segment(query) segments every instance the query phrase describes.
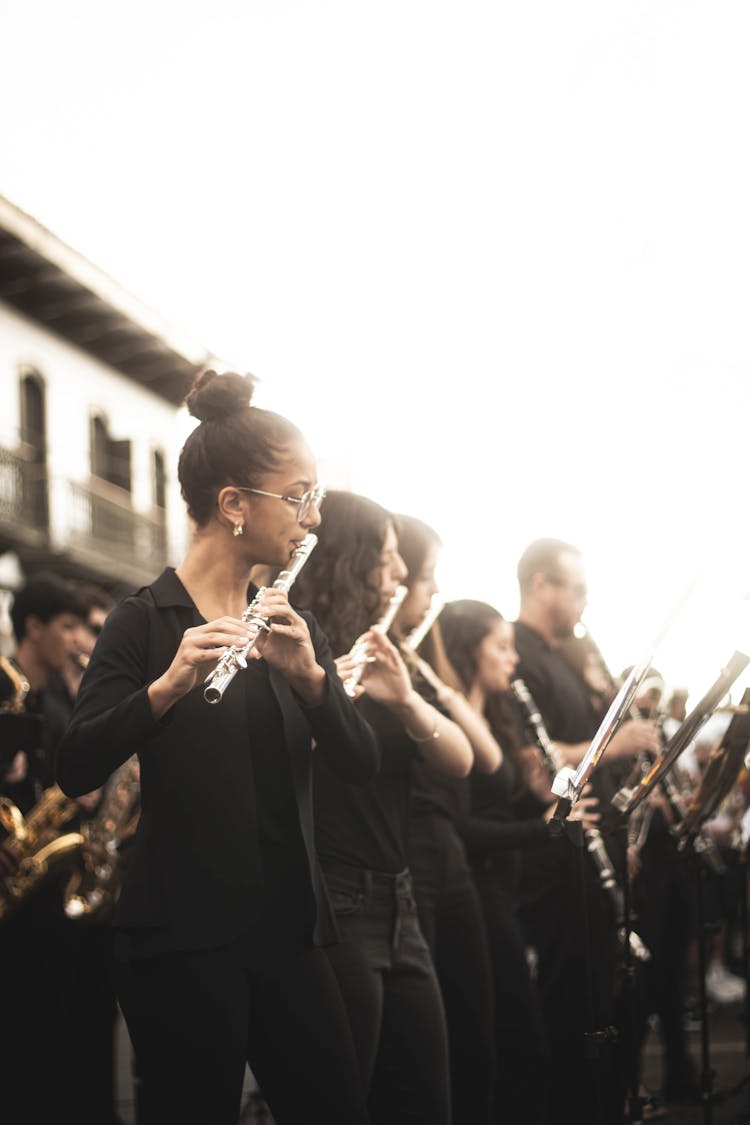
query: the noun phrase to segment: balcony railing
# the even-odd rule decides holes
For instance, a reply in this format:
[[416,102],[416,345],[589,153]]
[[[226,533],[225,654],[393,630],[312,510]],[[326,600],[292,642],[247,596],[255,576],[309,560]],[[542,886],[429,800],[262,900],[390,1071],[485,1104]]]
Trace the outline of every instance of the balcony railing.
[[165,566],[167,550],[166,526],[163,518],[144,515],[132,510],[128,493],[94,477],[87,485],[68,481],[68,528],[71,544],[86,551],[106,558],[111,563],[125,564],[129,569],[135,567],[149,578]]
[[48,528],[48,492],[45,466],[25,457],[19,452],[0,446],[0,523],[30,533],[45,536]]

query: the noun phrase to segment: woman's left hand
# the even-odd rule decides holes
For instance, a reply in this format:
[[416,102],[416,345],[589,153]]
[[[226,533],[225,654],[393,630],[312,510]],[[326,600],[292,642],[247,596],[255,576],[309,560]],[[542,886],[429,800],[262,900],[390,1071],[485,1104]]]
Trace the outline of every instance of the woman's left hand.
[[302,696],[317,698],[326,680],[326,673],[318,663],[307,623],[290,605],[286,592],[270,588],[265,593],[258,610],[259,615],[268,621],[270,632],[262,631],[249,656],[255,659],[262,658],[279,671]]

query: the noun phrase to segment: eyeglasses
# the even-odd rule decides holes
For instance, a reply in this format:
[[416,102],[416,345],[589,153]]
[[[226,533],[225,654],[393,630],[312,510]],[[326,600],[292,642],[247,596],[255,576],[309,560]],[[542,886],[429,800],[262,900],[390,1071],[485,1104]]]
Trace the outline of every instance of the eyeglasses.
[[236,486],[238,490],[256,494],[272,498],[276,498],[298,506],[297,517],[297,522],[302,525],[314,509],[319,513],[321,504],[325,496],[325,488],[319,484],[312,489],[307,491],[300,497],[296,497],[268,492],[261,489]]

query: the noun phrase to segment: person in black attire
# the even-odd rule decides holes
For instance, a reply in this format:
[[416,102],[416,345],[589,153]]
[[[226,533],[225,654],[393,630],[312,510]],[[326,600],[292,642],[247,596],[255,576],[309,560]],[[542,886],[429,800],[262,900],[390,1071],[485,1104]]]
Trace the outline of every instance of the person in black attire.
[[[632,899],[638,930],[652,955],[643,968],[645,995],[639,1030],[639,1048],[643,1046],[648,1033],[647,1017],[651,1014],[658,1015],[660,1037],[663,1047],[663,1074],[662,1093],[665,1101],[677,1103],[696,1099],[700,1095],[696,1070],[688,1050],[684,1019],[685,995],[689,947],[694,934],[694,908],[689,865],[686,855],[679,850],[671,829],[675,817],[661,789],[657,787],[647,798],[648,827],[636,848],[635,841],[630,850],[631,866],[634,870]],[[635,702],[641,716],[658,720],[663,682],[653,668]],[[704,871],[710,883],[716,879]]]
[[282,590],[266,590],[257,611],[270,625],[217,706],[208,706],[201,689],[206,674],[229,645],[245,646],[249,631],[240,616],[256,591],[248,588],[248,572],[255,563],[283,568],[308,531],[320,523],[314,461],[297,428],[276,414],[250,406],[252,378],[206,371],[200,375],[186,401],[200,423],[183,446],[177,474],[196,530],[184,562],[126,600],[109,615],[83,679],[72,720],[58,754],[59,784],[73,795],[98,786],[137,749],[140,760],[142,811],[117,909],[119,1000],[134,1044],[147,1102],[148,1124],[236,1125],[246,1060],[250,1064],[278,1123],[365,1123],[364,1097],[341,996],[321,945],[335,936],[314,850],[310,779],[313,754],[353,784],[366,782],[378,767],[378,752],[373,733],[343,692],[325,637],[312,617],[294,612]]
[[[485,1125],[492,1120],[495,1067],[493,1044],[493,992],[491,957],[479,898],[456,822],[468,807],[468,780],[444,777],[423,760],[414,763],[409,837],[409,866],[413,877],[420,924],[433,956],[445,1005],[450,1051],[453,1118],[455,1125]],[[474,751],[473,772],[492,773],[500,765],[502,753],[485,722],[469,705],[445,653],[438,618],[420,646],[413,673],[415,687],[463,728]],[[407,567],[408,593],[394,623],[394,636],[403,638],[423,620],[437,591],[435,570],[441,544],[437,534],[420,520],[400,514],[397,519],[399,549]]]
[[[113,949],[114,937],[110,916],[100,911],[90,916],[69,921],[68,936],[73,951],[75,1012],[75,1022],[72,1031],[76,1045],[77,1066],[76,1085],[76,1115],[78,1125],[119,1125],[120,1120],[115,1111],[115,1065],[117,1002],[115,990]],[[81,619],[76,630],[75,648],[62,672],[51,675],[45,687],[45,707],[59,715],[63,731],[69,723],[82,677],[106,618],[115,604],[106,591],[94,585],[77,583],[76,590],[81,609]],[[79,799],[82,825],[97,815],[104,790],[99,789]],[[82,869],[85,860],[83,852],[77,864]],[[137,795],[134,795],[134,813],[137,817]],[[93,864],[93,856],[85,861]]]
[[[2,1109],[6,1121],[47,1122],[75,1112],[73,955],[69,927],[62,909],[62,878],[57,875],[35,889],[0,925],[0,965],[3,1017],[0,1021],[0,1058],[3,1072]],[[54,750],[64,730],[64,716],[48,706],[43,692],[50,675],[61,672],[75,647],[75,636],[81,610],[74,589],[55,576],[41,574],[31,578],[15,596],[11,615],[17,646],[14,654],[0,669],[0,708],[5,707],[0,733],[5,766],[0,781],[0,793],[27,815],[54,780]],[[0,881],[16,868],[12,853],[0,840]],[[14,701],[20,706],[17,715],[10,711]]]
[[[621,1119],[625,1093],[624,1069],[614,1056],[613,1043],[594,1036],[615,1023],[618,944],[611,906],[581,848],[572,847],[566,835],[530,853],[524,868],[522,888],[522,919],[526,935],[538,954],[540,994],[551,1060],[550,1121],[580,1125]],[[514,631],[519,660],[518,673],[528,687],[561,759],[575,766],[584,755],[604,716],[595,709],[590,689],[580,673],[560,651],[560,643],[570,637],[586,605],[587,592],[581,552],[560,540],[537,540],[526,549],[517,565],[522,607]],[[594,792],[599,798],[603,816],[602,830],[611,856],[618,863],[620,880],[624,877],[624,853],[606,816],[616,787],[608,766],[630,758],[641,749],[659,750],[654,725],[637,719],[622,726],[610,742],[605,760],[593,776]]]
[[[447,1125],[450,1119],[447,1043],[442,1003],[433,964],[418,923],[407,850],[412,769],[419,756],[449,776],[466,776],[471,764],[471,747],[460,729],[416,692],[397,649],[375,628],[363,635],[373,660],[364,667],[358,707],[377,732],[383,763],[379,775],[363,788],[355,788],[332,773],[322,761],[316,762],[314,793],[317,846],[342,941],[328,951],[349,1012],[373,1122],[377,1125]],[[326,628],[334,652],[348,653],[336,662],[345,680],[356,665],[350,647],[379,618],[407,572],[398,550],[393,520],[380,506],[353,494],[333,491],[326,498],[326,517],[318,547],[293,589],[294,602],[313,610]]]
[[[493,959],[495,1006],[494,1039],[498,1063],[494,1121],[543,1122],[546,1115],[547,1089],[544,1078],[548,1064],[539,1000],[531,979],[518,914],[518,900],[522,852],[548,841],[548,826],[541,814],[546,807],[552,810],[548,785],[541,787],[541,800],[527,792],[526,783],[532,780],[529,766],[520,758],[521,736],[505,697],[518,660],[513,641],[513,627],[492,606],[472,599],[447,603],[441,614],[442,634],[467,697],[478,713],[486,717],[503,748],[502,763],[494,774],[471,773],[471,807],[459,822],[480,896]],[[523,809],[518,804],[522,793],[525,798]]]

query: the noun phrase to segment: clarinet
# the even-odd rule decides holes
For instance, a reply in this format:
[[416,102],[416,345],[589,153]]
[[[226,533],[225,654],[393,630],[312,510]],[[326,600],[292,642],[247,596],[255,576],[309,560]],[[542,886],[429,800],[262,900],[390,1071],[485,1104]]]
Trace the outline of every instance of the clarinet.
[[[251,636],[244,646],[231,646],[224,654],[205,680],[204,697],[210,704],[216,704],[221,700],[227,688],[239,670],[247,668],[247,658],[257,642],[262,632],[270,633],[270,629],[265,619],[259,615],[258,610],[268,587],[261,587],[242,615],[242,621],[246,623]],[[281,571],[271,588],[287,593],[317,543],[317,535],[308,533],[300,545],[292,554],[289,568]]]
[[[619,938],[624,943],[625,929],[624,922],[625,914],[624,897],[600,831],[595,828],[584,829],[586,848],[596,869],[600,884],[612,903]],[[533,732],[535,740],[552,780],[559,772],[562,766],[556,749],[549,736],[538,708],[523,680],[518,678],[511,682],[510,688]],[[650,960],[650,952],[638,934],[630,929],[630,953],[640,961]]]
[[[355,667],[350,675],[344,682],[345,691],[349,697],[354,697],[356,688],[359,683],[369,659],[369,653],[367,643],[360,639],[355,642],[350,652],[356,663]],[[408,591],[406,586],[400,585],[396,590],[380,620],[371,627],[385,635],[390,628],[397,613]]]

